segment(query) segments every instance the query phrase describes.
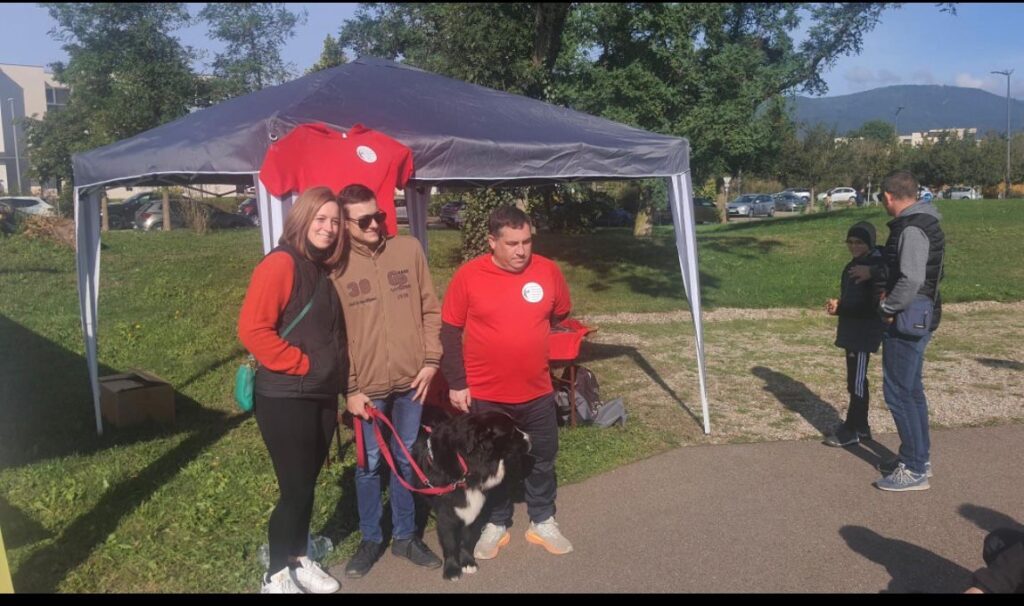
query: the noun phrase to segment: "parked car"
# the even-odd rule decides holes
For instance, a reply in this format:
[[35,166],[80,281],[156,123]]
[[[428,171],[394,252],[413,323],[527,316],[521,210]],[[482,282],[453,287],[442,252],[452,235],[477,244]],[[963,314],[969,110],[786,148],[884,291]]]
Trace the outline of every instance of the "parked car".
[[[216,229],[243,227],[251,227],[253,224],[250,219],[241,215],[226,212],[206,203],[196,201],[200,208],[209,218],[209,227]],[[148,231],[161,229],[163,225],[163,199],[152,202],[144,208],[137,216],[134,228],[143,231]],[[186,217],[185,200],[170,198],[170,215],[172,228],[181,228],[187,226]]]
[[[790,191],[783,191],[773,195],[774,204],[777,211],[795,212],[805,207],[807,202],[805,199]],[[807,199],[809,201],[809,193]]]
[[248,197],[239,204],[236,213],[246,218],[255,226],[260,226],[260,220],[257,199],[254,197]]
[[395,210],[396,220],[398,224],[409,224],[408,214],[408,210],[406,202],[404,199],[395,199]]
[[6,196],[0,198],[0,202],[9,208],[14,214],[54,216],[56,213],[54,207],[39,197],[29,196]]
[[744,194],[739,196],[727,205],[727,217],[735,217],[744,216],[748,217],[761,216],[774,216],[775,212],[775,205],[771,195],[754,193],[752,194]]
[[109,229],[130,229],[132,228],[135,217],[142,208],[150,204],[157,199],[162,199],[162,193],[155,191],[137,193],[119,203],[108,203],[108,210],[110,215],[108,225]]
[[441,210],[440,215],[440,219],[442,223],[449,227],[457,228],[460,227],[463,221],[464,214],[465,202],[461,201],[455,201],[444,205]]
[[857,195],[856,190],[851,187],[836,187],[818,195],[818,200],[823,201],[830,196],[832,204],[845,202],[848,203],[856,201]]
[[958,186],[956,187],[951,187],[946,197],[950,199],[957,199],[978,200],[984,198],[974,187]]
[[791,193],[802,199],[805,203],[810,201],[811,197],[811,193],[809,189],[801,188],[788,188],[784,190],[783,189],[783,193]]
[[697,196],[694,200],[694,219],[696,224],[707,223],[715,223],[719,222],[719,212],[712,199]]

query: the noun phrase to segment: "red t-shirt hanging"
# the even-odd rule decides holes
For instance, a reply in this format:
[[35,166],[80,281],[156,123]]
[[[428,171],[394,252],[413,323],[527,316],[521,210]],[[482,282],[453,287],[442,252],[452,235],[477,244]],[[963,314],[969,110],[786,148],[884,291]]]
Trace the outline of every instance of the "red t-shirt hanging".
[[322,123],[298,125],[284,138],[270,146],[260,170],[260,178],[270,193],[279,198],[291,191],[300,193],[313,186],[327,186],[337,193],[346,186],[357,183],[367,186],[375,192],[378,207],[387,214],[386,229],[388,234],[397,235],[397,222],[395,214],[394,188],[404,188],[413,171],[413,161],[411,149],[381,133],[357,124],[343,134]]
[[528,402],[552,391],[548,362],[548,340],[553,315],[567,315],[571,308],[569,289],[559,268],[553,261],[533,253],[529,266],[521,273],[508,272],[495,265],[489,253],[469,261],[456,272],[445,293],[442,309],[442,321],[457,327],[464,327],[463,348],[466,377],[472,397],[489,401],[513,404]]

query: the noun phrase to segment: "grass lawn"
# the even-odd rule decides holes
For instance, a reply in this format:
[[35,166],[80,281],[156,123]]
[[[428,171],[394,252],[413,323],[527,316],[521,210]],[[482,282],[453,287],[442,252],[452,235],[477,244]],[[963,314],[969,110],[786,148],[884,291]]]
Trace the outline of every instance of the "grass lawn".
[[[234,333],[238,312],[251,271],[262,255],[258,230],[237,230],[197,236],[187,231],[160,233],[111,232],[103,237],[99,326],[101,376],[140,367],[166,378],[176,389],[177,423],[172,427],[148,426],[96,435],[79,321],[74,258],[70,250],[19,236],[0,238],[0,523],[17,592],[188,592],[256,590],[260,570],[254,552],[265,539],[267,517],[276,499],[276,481],[253,417],[237,413],[228,389],[243,352]],[[839,270],[847,259],[843,242],[848,226],[861,219],[874,222],[884,240],[886,216],[879,207],[765,221],[698,227],[702,295],[706,308],[804,308],[819,313],[825,298],[836,294]],[[559,460],[560,481],[569,483],[701,438],[699,422],[672,402],[696,413],[692,361],[676,348],[693,349],[688,325],[648,323],[634,328],[604,327],[584,356],[599,375],[605,397],[631,393],[637,377],[624,370],[623,360],[632,360],[652,380],[648,396],[625,399],[631,422],[625,430],[564,430]],[[568,278],[578,316],[686,310],[672,230],[659,227],[652,239],[636,240],[627,229],[609,229],[578,237],[540,233],[534,250],[559,262]],[[947,302],[1024,300],[1024,201],[940,201],[949,248],[942,296]],[[312,527],[339,545],[327,563],[340,561],[353,551],[359,535],[352,480],[354,457],[346,430],[341,454],[320,476]],[[441,295],[458,263],[458,231],[430,230],[431,267]],[[821,351],[833,356],[826,319],[818,318],[810,336],[799,336],[796,321],[771,324],[812,362]],[[741,408],[722,422],[734,425],[740,440],[791,438],[785,427],[798,417],[784,410],[772,419],[780,433],[765,434],[744,424],[743,416],[762,414]],[[745,393],[728,385],[747,370],[712,363],[710,388],[721,398],[744,402]],[[707,330],[709,348],[716,333],[739,356],[744,334],[765,326],[746,320]],[[1020,346],[1009,342],[1002,357],[1015,357]],[[978,351],[993,352],[991,343],[978,343]],[[683,335],[669,342],[666,332]]]

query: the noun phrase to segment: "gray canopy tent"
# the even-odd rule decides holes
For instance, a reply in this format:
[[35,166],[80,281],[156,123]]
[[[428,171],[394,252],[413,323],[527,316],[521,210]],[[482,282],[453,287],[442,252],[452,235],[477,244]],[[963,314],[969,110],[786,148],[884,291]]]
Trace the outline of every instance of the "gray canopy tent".
[[124,140],[73,156],[78,282],[82,322],[98,432],[102,435],[97,356],[97,322],[100,260],[100,200],[106,186],[233,184],[257,187],[264,253],[269,252],[277,241],[293,199],[274,199],[257,177],[268,147],[302,123],[322,122],[343,132],[358,123],[401,142],[413,151],[415,171],[405,191],[411,231],[427,249],[426,213],[432,185],[511,186],[580,181],[599,181],[661,177],[667,179],[679,261],[686,294],[694,321],[704,432],[710,433],[688,140],[656,134],[528,98],[489,89],[384,60],[362,57],[350,63],[310,74],[287,83],[235,98]]

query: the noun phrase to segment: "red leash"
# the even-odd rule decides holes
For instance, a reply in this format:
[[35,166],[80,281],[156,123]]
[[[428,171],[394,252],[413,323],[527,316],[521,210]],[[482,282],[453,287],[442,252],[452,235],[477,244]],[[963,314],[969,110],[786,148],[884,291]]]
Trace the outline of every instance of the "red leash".
[[[418,466],[401,439],[396,429],[386,415],[373,407],[366,407],[374,428],[375,437],[382,455],[401,484],[410,491],[430,495],[448,494],[465,485],[465,477],[468,472],[468,468],[461,454],[456,453],[464,475],[462,479],[446,486],[434,487],[423,472]],[[412,469],[419,479],[427,488],[415,488],[406,481],[398,470],[380,427],[381,423],[385,424],[396,437],[396,441],[406,457]],[[357,466],[366,468],[363,431],[360,418],[355,417],[353,427],[355,432],[357,455]]]

